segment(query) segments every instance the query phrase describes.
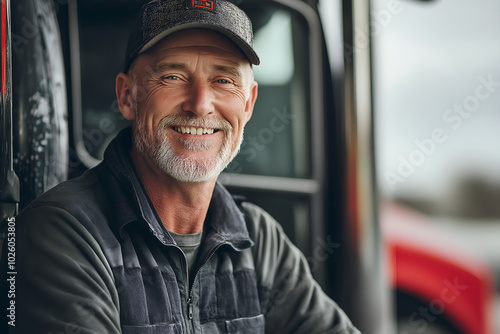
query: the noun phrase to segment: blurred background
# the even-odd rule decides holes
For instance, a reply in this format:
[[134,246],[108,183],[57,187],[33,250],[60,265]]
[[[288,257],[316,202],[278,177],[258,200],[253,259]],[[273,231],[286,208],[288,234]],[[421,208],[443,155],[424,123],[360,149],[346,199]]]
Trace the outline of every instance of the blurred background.
[[[377,22],[376,15],[390,6],[391,0],[372,0],[372,17],[377,23],[372,32],[373,87],[377,177],[377,183],[382,196],[382,208],[389,202],[402,203],[414,209],[434,228],[449,239],[449,244],[442,245],[453,251],[470,254],[492,269],[497,287],[500,281],[500,26],[500,2],[495,0],[468,1],[464,0],[400,1],[400,13],[389,18],[383,16]],[[497,306],[497,324],[500,316]]]

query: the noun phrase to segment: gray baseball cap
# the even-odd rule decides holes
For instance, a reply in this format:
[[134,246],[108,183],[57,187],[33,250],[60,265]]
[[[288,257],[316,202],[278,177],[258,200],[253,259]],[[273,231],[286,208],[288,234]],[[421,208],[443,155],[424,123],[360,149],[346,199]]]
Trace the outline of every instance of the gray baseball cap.
[[124,72],[127,73],[131,65],[138,55],[146,51],[168,35],[181,30],[196,28],[209,29],[223,34],[237,45],[252,64],[257,65],[261,62],[253,47],[253,37],[252,24],[249,18],[242,10],[232,3],[224,0],[153,0],[143,5],[129,37],[126,54],[125,68]]

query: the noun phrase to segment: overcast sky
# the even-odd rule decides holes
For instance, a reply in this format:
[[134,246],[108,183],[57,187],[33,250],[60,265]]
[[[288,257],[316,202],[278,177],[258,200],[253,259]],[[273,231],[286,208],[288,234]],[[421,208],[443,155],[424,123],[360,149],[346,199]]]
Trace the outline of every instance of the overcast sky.
[[[378,177],[381,188],[387,195],[410,194],[428,197],[448,195],[460,178],[465,174],[478,176],[490,182],[497,182],[500,186],[500,85],[495,87],[495,82],[500,83],[500,0],[438,0],[423,4],[417,1],[401,0],[399,12],[388,19],[387,14],[391,0],[373,0],[372,23],[380,28],[373,40],[374,87],[378,164]],[[404,181],[391,184],[387,181],[387,175],[396,175],[404,160],[409,161],[418,162],[410,176],[403,177]],[[459,121],[457,112],[448,110],[469,103],[470,114],[467,109]],[[423,156],[416,151],[421,149],[416,143],[427,143],[427,151],[422,163],[417,159]],[[426,139],[431,138],[436,129],[442,142],[432,146]],[[482,100],[473,97],[478,93]],[[480,104],[474,106],[476,99]]]

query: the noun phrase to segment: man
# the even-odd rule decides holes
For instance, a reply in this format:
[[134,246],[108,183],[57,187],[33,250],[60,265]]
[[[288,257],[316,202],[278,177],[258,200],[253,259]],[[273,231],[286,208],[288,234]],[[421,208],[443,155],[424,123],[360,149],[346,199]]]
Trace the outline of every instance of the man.
[[125,71],[116,77],[116,91],[120,112],[132,122],[132,129],[123,130],[109,146],[102,163],[79,178],[64,183],[40,197],[17,217],[17,238],[16,329],[19,333],[359,333],[335,303],[324,294],[311,275],[304,257],[289,241],[278,224],[260,208],[245,202],[236,202],[217,181],[217,177],[239,150],[245,126],[252,114],[257,92],[251,66],[259,64],[259,58],[253,49],[251,23],[242,11],[227,1],[156,0],[144,5],[129,41]]

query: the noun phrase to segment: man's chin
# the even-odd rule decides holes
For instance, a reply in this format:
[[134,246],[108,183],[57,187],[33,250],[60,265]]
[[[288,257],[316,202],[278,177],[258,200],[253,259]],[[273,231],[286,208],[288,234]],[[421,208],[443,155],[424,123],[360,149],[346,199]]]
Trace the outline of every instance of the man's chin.
[[204,171],[199,170],[189,173],[188,170],[190,169],[183,169],[181,170],[173,170],[165,171],[169,176],[176,180],[180,182],[187,183],[202,183],[211,181],[217,178],[220,173],[219,169],[207,170],[202,170]]
[[210,164],[216,164],[216,162],[215,161],[219,159],[218,152],[200,151],[189,151],[183,150],[174,153],[177,159],[191,162],[195,164],[203,164],[209,162],[213,162]]
[[207,155],[208,156],[201,156],[198,154],[191,154],[191,156],[185,156],[178,154],[172,154],[172,152],[165,152],[165,154],[161,154],[155,158],[156,165],[166,174],[178,181],[183,182],[189,182],[193,183],[206,182],[218,177],[220,173],[225,167],[224,163],[219,158]]

